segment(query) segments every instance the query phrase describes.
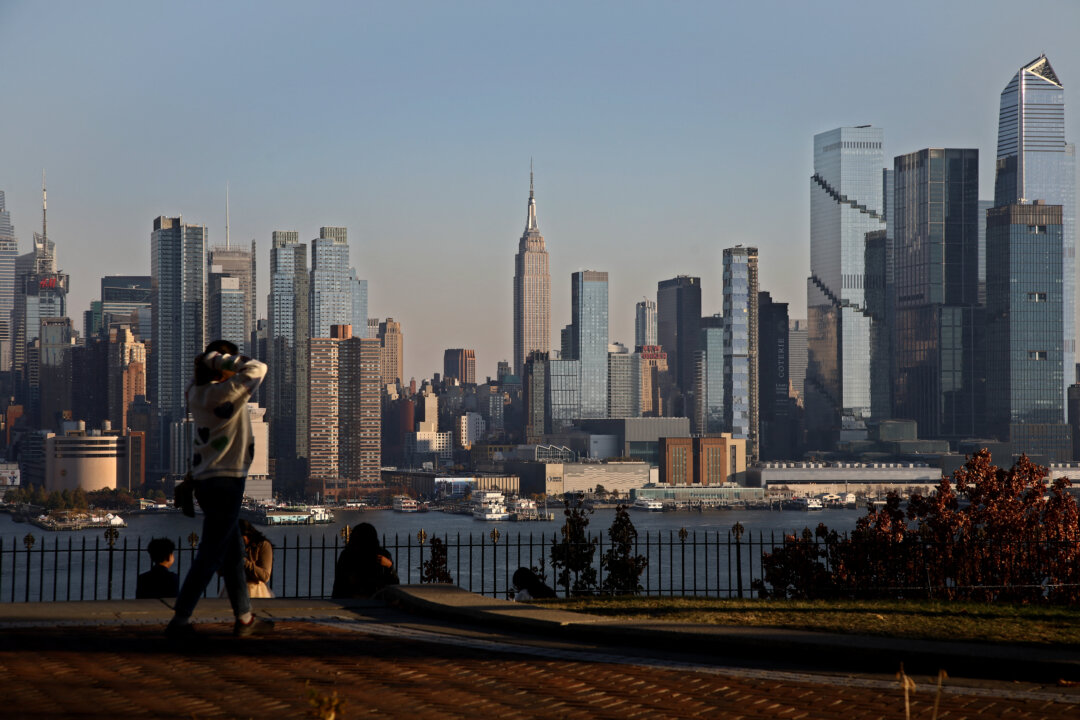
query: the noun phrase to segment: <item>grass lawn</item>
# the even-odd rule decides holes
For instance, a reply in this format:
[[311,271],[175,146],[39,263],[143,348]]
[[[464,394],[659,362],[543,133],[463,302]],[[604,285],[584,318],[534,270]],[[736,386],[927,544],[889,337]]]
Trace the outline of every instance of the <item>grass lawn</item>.
[[544,602],[546,606],[613,618],[669,622],[781,628],[929,639],[1024,643],[1080,647],[1080,608],[922,601],[816,601],[730,600],[686,598],[629,597],[625,598],[579,598]]

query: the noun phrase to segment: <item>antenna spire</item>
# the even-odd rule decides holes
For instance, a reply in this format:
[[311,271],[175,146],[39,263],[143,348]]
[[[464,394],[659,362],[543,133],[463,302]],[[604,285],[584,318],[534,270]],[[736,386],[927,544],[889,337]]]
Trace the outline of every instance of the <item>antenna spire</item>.
[[47,245],[47,202],[46,179],[46,173],[44,168],[42,174],[42,196],[43,218],[42,220],[43,224],[42,236]]
[[530,158],[530,188],[528,206],[526,232],[538,230],[534,192],[534,186],[533,165],[532,158]]
[[533,160],[534,159],[530,158],[530,199],[534,198],[534,181],[533,164]]
[[230,242],[229,237],[229,184],[227,180],[226,195],[226,224],[225,245],[226,249],[229,249]]

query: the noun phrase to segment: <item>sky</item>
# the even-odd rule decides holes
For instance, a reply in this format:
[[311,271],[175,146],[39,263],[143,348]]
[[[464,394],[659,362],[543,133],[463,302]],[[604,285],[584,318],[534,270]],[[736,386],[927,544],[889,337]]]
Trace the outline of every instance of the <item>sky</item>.
[[979,148],[981,198],[992,198],[999,92],[1021,66],[1045,51],[1066,89],[1067,141],[1080,141],[1080,3],[1072,0],[935,2],[455,2],[40,2],[0,0],[0,181],[23,253],[41,224],[40,172],[48,175],[49,227],[61,268],[72,276],[69,310],[78,327],[105,274],[149,274],[152,219],[163,214],[208,226],[211,245],[224,244],[227,184],[232,243],[258,242],[258,306],[265,317],[271,231],[297,230],[306,242],[324,225],[347,226],[353,264],[369,284],[369,315],[401,321],[405,338],[405,375],[419,379],[441,371],[444,348],[475,348],[478,377],[495,376],[497,361],[511,358],[513,258],[526,221],[530,159],[534,164],[539,225],[551,259],[553,348],[570,316],[570,274],[583,269],[609,271],[610,340],[633,345],[634,303],[655,296],[657,282],[683,273],[702,277],[704,314],[721,311],[722,249],[739,244],[759,247],[761,288],[789,306],[791,318],[805,317],[813,135],[839,126],[871,124],[885,129],[885,158],[931,146]]

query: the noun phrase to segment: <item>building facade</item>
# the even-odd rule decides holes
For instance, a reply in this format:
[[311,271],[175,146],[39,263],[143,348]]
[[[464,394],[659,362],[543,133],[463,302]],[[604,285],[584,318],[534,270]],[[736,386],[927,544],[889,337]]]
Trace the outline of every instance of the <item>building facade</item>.
[[608,330],[609,326],[608,309],[608,273],[587,270],[573,273],[571,281],[571,309],[572,313],[571,334],[572,349],[569,359],[579,361],[580,375],[579,386],[579,414],[575,417],[586,418],[603,418],[608,416]]
[[655,301],[645,299],[636,303],[635,310],[635,347],[653,346],[658,344],[657,335],[657,310]]
[[444,351],[443,374],[445,379],[453,378],[464,384],[476,384],[476,366],[475,351],[471,349],[448,349]]
[[693,384],[695,380],[701,313],[701,283],[699,277],[679,276],[658,283],[657,298],[657,340],[667,355],[669,371],[672,375],[673,386],[678,392],[673,399],[672,407],[665,409],[665,413],[688,415],[692,405]]
[[723,250],[724,380],[724,415],[726,428],[735,438],[744,438],[752,460],[759,458],[759,420],[758,343],[759,339],[758,304],[758,248],[737,246]]

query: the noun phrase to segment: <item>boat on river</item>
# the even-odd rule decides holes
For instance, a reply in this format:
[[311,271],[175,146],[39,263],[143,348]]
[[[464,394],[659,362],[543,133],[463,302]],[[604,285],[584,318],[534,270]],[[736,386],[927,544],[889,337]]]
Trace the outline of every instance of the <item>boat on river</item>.
[[311,525],[330,524],[334,522],[334,515],[331,509],[321,506],[293,506],[259,505],[254,507],[244,506],[241,510],[241,517],[255,524],[270,526],[297,525]]
[[635,501],[631,507],[637,510],[643,510],[653,512],[661,512],[664,508],[662,501],[657,499],[640,497],[635,500]]
[[42,529],[51,531],[78,530],[98,528],[122,528],[127,527],[127,523],[120,516],[113,513],[61,511],[46,515],[42,515],[31,519],[30,523]]
[[503,494],[497,491],[479,491],[472,494],[474,519],[489,521],[505,521],[511,519],[506,507]]
[[397,512],[412,513],[419,512],[420,508],[419,504],[416,500],[406,496],[399,496],[401,495],[393,497],[393,502],[392,509]]

